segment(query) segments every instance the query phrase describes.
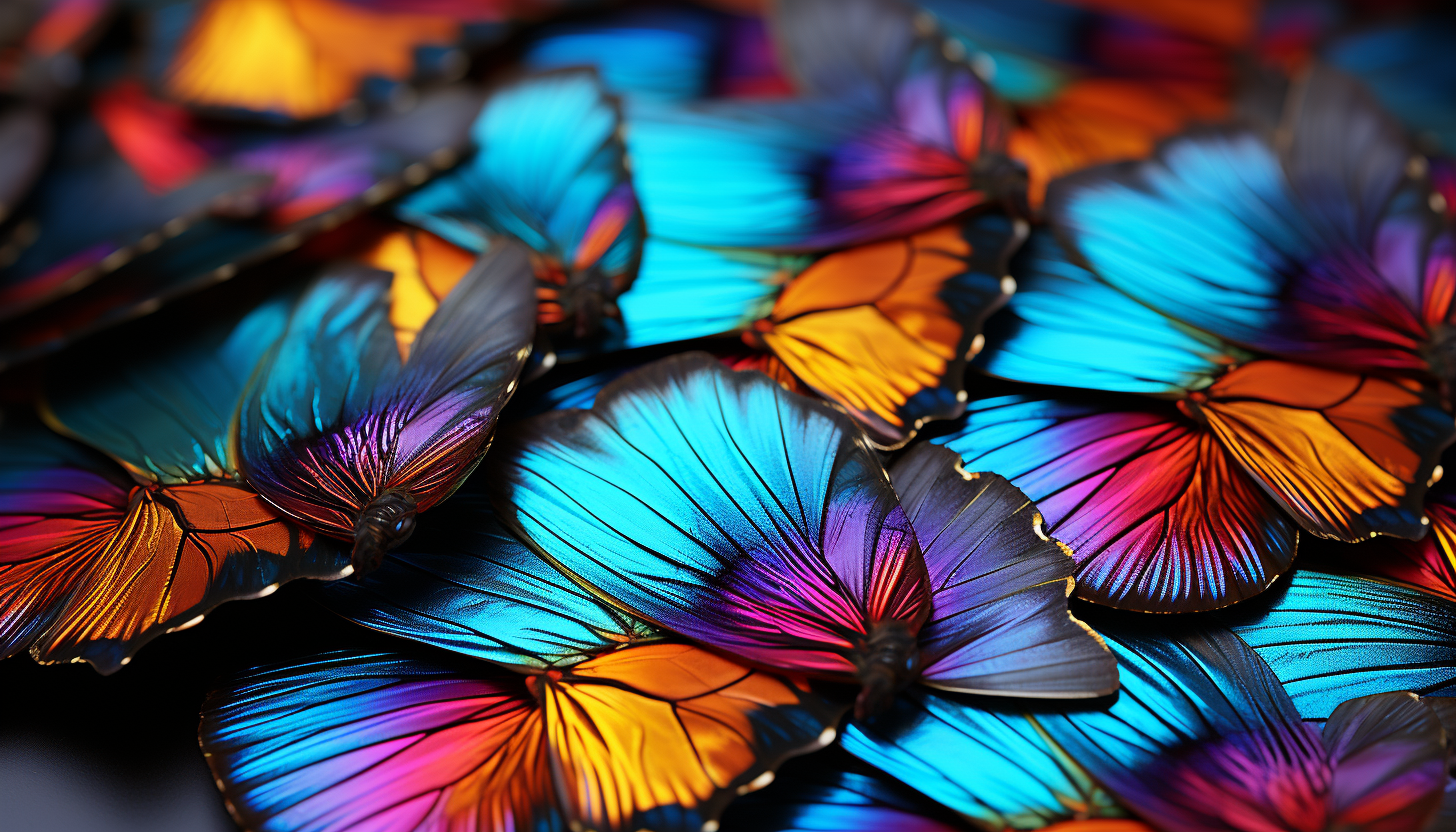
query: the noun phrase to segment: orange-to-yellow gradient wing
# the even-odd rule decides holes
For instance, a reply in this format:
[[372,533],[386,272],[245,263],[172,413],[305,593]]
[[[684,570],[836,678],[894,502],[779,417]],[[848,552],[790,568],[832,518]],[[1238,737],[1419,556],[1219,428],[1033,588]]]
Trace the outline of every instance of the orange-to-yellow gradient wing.
[[347,568],[347,559],[325,548],[312,548],[313,535],[287,522],[258,495],[235,483],[221,482],[162,487],[133,485],[119,467],[63,438],[37,430],[10,430],[0,441],[0,649],[1,656],[27,649],[42,662],[88,661],[104,673],[119,669],[146,642],[164,632],[189,626],[221,602],[268,594],[282,582],[298,577],[336,578]]
[[449,17],[376,10],[339,0],[210,0],[199,9],[162,79],[165,92],[179,100],[193,105],[279,114],[299,120],[329,115],[354,98],[360,84],[370,76],[405,82],[414,72],[414,49],[423,46],[448,46],[460,37],[460,24]]
[[651,644],[618,651],[574,666],[556,679],[550,675],[536,679],[566,807],[585,828],[607,830],[698,830],[718,816],[735,795],[767,784],[779,763],[791,756],[820,748],[834,738],[833,726],[844,710],[808,691],[806,686],[760,671],[752,670],[697,647],[678,644]]
[[1456,432],[1451,416],[1435,403],[1434,396],[1415,383],[1382,379],[1278,361],[1256,361],[1234,370],[1185,402],[1189,412],[1205,419],[1227,449],[1304,528],[1320,536],[1352,542],[1382,534],[1416,540],[1427,531],[1421,506],[1439,457]]
[[958,416],[964,407],[963,377],[966,358],[979,348],[981,323],[1014,291],[1014,282],[1006,278],[1006,261],[1024,233],[1024,226],[1003,216],[984,216],[960,225],[947,225],[907,238],[865,245],[832,254],[813,264],[786,287],[769,317],[755,324],[744,339],[770,351],[805,385],[846,408],[884,445],[902,445],[925,420]]
[[425,231],[401,225],[379,233],[376,241],[371,243],[361,259],[370,265],[392,273],[389,316],[403,361],[407,360],[416,336],[444,299],[475,262],[477,255]]

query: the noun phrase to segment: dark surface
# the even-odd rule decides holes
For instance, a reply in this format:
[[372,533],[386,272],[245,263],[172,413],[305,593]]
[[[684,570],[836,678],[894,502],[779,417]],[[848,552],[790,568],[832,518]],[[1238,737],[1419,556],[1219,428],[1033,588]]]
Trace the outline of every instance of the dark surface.
[[313,600],[309,582],[297,582],[264,599],[225,604],[192,630],[162,636],[141,650],[133,662],[112,676],[103,676],[82,664],[41,666],[23,654],[0,662],[0,683],[4,704],[0,717],[0,828],[7,832],[235,832],[197,744],[198,711],[203,697],[221,678],[252,665],[284,660],[334,648],[378,643],[372,635],[325,610]]

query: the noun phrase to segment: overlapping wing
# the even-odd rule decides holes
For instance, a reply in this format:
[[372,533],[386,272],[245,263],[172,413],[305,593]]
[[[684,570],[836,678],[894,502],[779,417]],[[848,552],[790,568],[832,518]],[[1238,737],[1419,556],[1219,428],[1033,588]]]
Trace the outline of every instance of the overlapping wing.
[[913,637],[928,611],[925,575],[913,532],[882,469],[851,420],[831,408],[785,391],[761,373],[733,373],[702,353],[670,358],[624,376],[601,390],[591,411],[554,411],[524,423],[492,457],[490,472],[505,520],[559,567],[611,600],[664,628],[752,661],[799,672],[850,678],[867,658],[874,633]]
[[930,580],[931,616],[920,636],[921,681],[934,687],[972,693],[1041,698],[1087,698],[1113,693],[1118,685],[1115,660],[1097,636],[1066,609],[1075,565],[1067,550],[1041,532],[1042,517],[1026,496],[997,474],[964,472],[954,451],[931,444],[921,444],[898,460],[890,475],[920,542]]
[[946,225],[903,239],[870,244],[830,254],[804,270],[782,290],[771,313],[745,333],[745,339],[772,351],[804,384],[848,409],[882,444],[902,445],[928,420],[956,417],[963,411],[965,363],[981,344],[981,324],[1006,301],[1015,282],[1006,280],[1007,262],[1024,234],[1025,225],[1003,216],[989,215],[958,225]]
[[1191,611],[1218,608],[1260,593],[1293,562],[1297,528],[1208,431],[1181,417],[1174,406],[1127,399],[1066,395],[1054,398],[1043,395],[990,398],[972,404],[960,430],[936,439],[961,455],[965,469],[999,472],[1031,498],[1049,523],[1048,533],[1071,547],[1077,567],[1077,596],[1103,604],[1142,611]]

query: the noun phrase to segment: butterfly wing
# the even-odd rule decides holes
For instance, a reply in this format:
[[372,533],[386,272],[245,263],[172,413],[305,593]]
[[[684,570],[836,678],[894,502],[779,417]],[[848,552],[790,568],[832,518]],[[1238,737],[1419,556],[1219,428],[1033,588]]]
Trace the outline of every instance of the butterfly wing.
[[760,664],[841,678],[853,677],[874,633],[914,634],[926,614],[925,576],[913,532],[882,469],[847,416],[786,391],[760,373],[733,373],[705,354],[688,354],[649,365],[606,386],[590,411],[555,411],[526,422],[492,458],[490,476],[506,520],[555,564],[596,591],[664,628]]
[[235,815],[249,829],[318,830],[343,827],[436,830],[487,828],[559,830],[569,826],[628,832],[635,829],[700,830],[741,787],[749,787],[789,755],[820,747],[842,709],[776,678],[683,645],[656,645],[619,651],[578,665],[565,674],[524,677],[483,664],[444,663],[395,654],[327,654],[302,665],[261,670],[213,694],[203,710],[202,745]]
[[234,414],[246,384],[266,352],[283,333],[294,296],[289,291],[267,299],[244,314],[135,355],[135,349],[93,352],[57,362],[43,410],[52,427],[111,455],[136,476],[168,485],[238,477],[230,449]]
[[1297,528],[1207,431],[1182,418],[1173,406],[1136,400],[1068,395],[1061,397],[1007,396],[974,402],[958,431],[936,439],[961,455],[966,470],[997,471],[1033,500],[1050,525],[1047,532],[1073,549],[1078,597],[1126,609],[1169,612],[1215,609],[1263,592],[1294,560]]
[[1381,538],[1361,544],[1350,545],[1333,542],[1322,543],[1309,552],[1317,568],[1377,577],[1401,582],[1456,602],[1456,502],[1450,490],[1437,487],[1428,493],[1424,506],[1425,515],[1430,521],[1430,530],[1426,536],[1416,542],[1393,538]]
[[657,635],[649,626],[609,607],[550,566],[501,525],[485,494],[468,484],[439,509],[436,521],[415,535],[378,570],[356,582],[336,582],[321,589],[329,608],[360,624],[462,654],[509,666],[540,669],[570,665],[612,646],[648,639]]
[[490,438],[499,410],[511,393],[529,350],[533,318],[527,257],[519,247],[504,245],[486,254],[450,289],[413,339],[403,360],[391,318],[391,275],[356,263],[339,265],[316,281],[296,306],[286,331],[252,382],[241,407],[239,442],[241,468],[255,488],[284,511],[328,535],[350,537],[363,510],[386,493],[406,493],[420,511],[447,497],[474,466]]
[[461,37],[460,22],[447,17],[401,9],[379,9],[340,0],[209,0],[205,2],[173,3],[153,12],[149,22],[152,51],[150,62],[166,95],[190,105],[294,119],[311,119],[335,113],[357,97],[366,79],[376,78],[398,83],[408,81],[415,73],[416,51],[423,47],[452,47]]
[[[241,177],[248,190],[230,189],[210,214],[205,204],[184,217],[160,217],[144,238],[99,266],[104,275],[87,274],[76,280],[85,287],[30,313],[0,338],[0,362],[28,360],[60,348],[82,336],[151,312],[162,305],[235,277],[240,271],[296,248],[306,240],[454,164],[467,139],[470,116],[481,98],[468,90],[448,88],[423,94],[410,112],[384,114],[354,126],[324,125],[295,130],[263,130],[204,134],[197,142],[216,155],[213,166],[176,191],[180,193],[209,178]],[[73,216],[90,216],[93,209],[88,203],[70,206]],[[117,223],[110,215],[80,223],[83,228],[99,222]],[[155,151],[169,166],[177,153]],[[82,259],[78,267],[94,266],[98,258]],[[102,205],[108,210],[126,210],[117,205]],[[98,250],[103,258],[113,249]]]
[[1456,684],[1456,604],[1411,588],[1363,578],[1299,570],[1286,586],[1275,587],[1267,596],[1220,613],[1220,619],[1260,655],[1276,673],[1304,719],[1326,719],[1345,699],[1398,690],[1450,697]]
[[904,443],[928,420],[956,417],[963,411],[965,362],[978,346],[982,323],[1005,302],[1013,282],[1006,279],[1007,261],[1025,233],[1024,223],[990,214],[961,225],[944,226],[903,239],[866,245],[831,254],[811,265],[785,287],[769,316],[745,334],[745,339],[769,349],[806,385],[847,409],[882,443],[894,447]]
[[218,199],[259,187],[267,179],[254,173],[211,166],[166,191],[153,192],[136,169],[121,156],[94,119],[84,119],[60,137],[57,156],[37,184],[27,215],[34,235],[0,273],[0,318],[10,319],[86,286],[161,243],[165,232],[173,235],[204,216]]
[[811,95],[862,102],[878,119],[837,146],[828,160],[818,188],[822,230],[814,239],[838,246],[909,234],[932,227],[980,205],[1000,203],[1018,211],[1025,203],[1025,173],[1004,155],[1010,124],[1008,115],[965,61],[918,27],[912,5],[884,0],[844,1],[796,0],[778,6],[775,23],[790,72],[800,77]]
[[279,832],[342,828],[436,830],[512,828],[564,832],[568,823],[556,802],[541,713],[522,676],[483,664],[420,659],[398,654],[336,653],[322,655],[300,665],[256,670],[212,694],[203,706],[202,747],[234,816],[246,828]]
[[1437,712],[1412,693],[1390,693],[1349,700],[1338,707],[1325,725],[1322,740],[1336,767],[1331,789],[1333,823],[1369,829],[1426,829],[1441,805],[1450,776],[1447,771],[1447,749],[1442,724]]
[[1067,551],[1041,531],[1042,517],[1025,495],[998,475],[963,471],[957,454],[944,447],[922,443],[900,459],[891,470],[891,479],[921,544],[931,587],[931,616],[921,634],[921,681],[935,687],[971,693],[1027,697],[1080,698],[1107,695],[1117,689],[1115,660],[1093,632],[1073,616],[1065,605],[1073,587],[1074,562]]
[[538,267],[541,322],[546,325],[575,320],[578,328],[591,324],[632,281],[641,257],[644,232],[626,167],[620,111],[593,71],[565,70],[533,76],[503,88],[489,98],[471,130],[477,152],[462,167],[406,199],[397,210],[400,216],[479,251],[483,234],[509,234],[521,240],[545,260]]
[[1320,741],[1318,729],[1303,723],[1274,675],[1252,650],[1227,631],[1214,630],[1154,637],[1134,635],[1126,628],[1117,633],[1103,631],[1118,658],[1123,690],[1115,703],[1100,711],[1036,716],[1039,725],[1126,807],[1164,830],[1247,829],[1245,818],[1271,819],[1286,824],[1307,823],[1329,817],[1325,798],[1333,776],[1333,765]]
[[526,47],[523,62],[535,71],[591,66],[599,73],[603,85],[614,94],[648,100],[683,101],[706,97],[714,92],[715,70],[720,62],[729,23],[725,17],[700,8],[666,8],[621,10],[582,22],[567,22],[546,26]]
[[915,686],[901,694],[890,711],[867,720],[856,720],[847,727],[842,743],[846,750],[984,828],[1038,829],[1057,821],[1078,818],[1116,817],[1121,814],[1113,800],[1075,759],[1050,739],[1035,721],[1022,713],[1002,713],[987,704]]
[[1193,395],[1189,411],[1201,414],[1214,434],[1255,480],[1308,531],[1321,536],[1352,542],[1382,534],[1418,540],[1427,530],[1421,506],[1442,451],[1456,435],[1450,416],[1435,402],[1435,397],[1415,384],[1270,360],[1249,363],[1220,378],[1203,393]]
[[725,250],[682,244],[652,236],[645,241],[641,266],[632,287],[617,299],[626,331],[623,346],[628,348],[648,346],[742,331],[771,314],[780,289],[807,265],[806,258],[743,250]]
[[259,496],[234,483],[212,482],[153,489],[135,487],[112,463],[40,428],[6,428],[0,487],[0,538],[6,555],[0,562],[0,635],[5,655],[27,648],[40,662],[87,661],[106,674],[127,663],[142,645],[165,632],[196,624],[204,614],[225,601],[269,594],[282,582],[302,577],[335,578],[347,573],[348,562],[331,548],[313,545],[312,535],[287,522]]
[[1006,312],[992,319],[987,328],[989,348],[975,357],[975,367],[988,373],[1020,382],[1156,395],[1176,395],[1185,390],[1204,388],[1225,368],[1246,359],[1248,355],[1207,334],[1178,323],[1109,286],[1072,258],[1067,248],[1049,231],[1037,230],[1011,266],[1019,284]]
[[943,807],[837,749],[827,749],[807,758],[793,761],[780,770],[772,785],[737,800],[724,815],[722,829],[728,832],[806,832],[814,830],[841,832],[866,832],[890,828],[907,832],[955,832],[964,826]]
[[586,828],[630,831],[644,828],[692,832],[714,826],[730,799],[769,783],[770,773],[789,757],[822,748],[836,737],[835,725],[846,709],[808,690],[806,686],[741,666],[700,648],[677,644],[656,644],[623,649],[571,667],[560,679],[542,678],[538,686],[562,797],[574,817]]

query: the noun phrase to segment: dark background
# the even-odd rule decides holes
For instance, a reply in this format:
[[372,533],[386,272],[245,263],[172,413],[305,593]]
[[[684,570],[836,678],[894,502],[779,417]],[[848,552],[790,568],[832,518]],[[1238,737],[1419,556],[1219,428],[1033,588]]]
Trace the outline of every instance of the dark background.
[[205,695],[219,681],[245,668],[380,639],[324,610],[313,599],[309,580],[291,583],[265,599],[224,604],[193,629],[160,637],[140,650],[132,662],[112,676],[102,676],[86,664],[41,666],[24,654],[0,661],[0,831],[6,832],[236,832],[197,745],[198,714]]

